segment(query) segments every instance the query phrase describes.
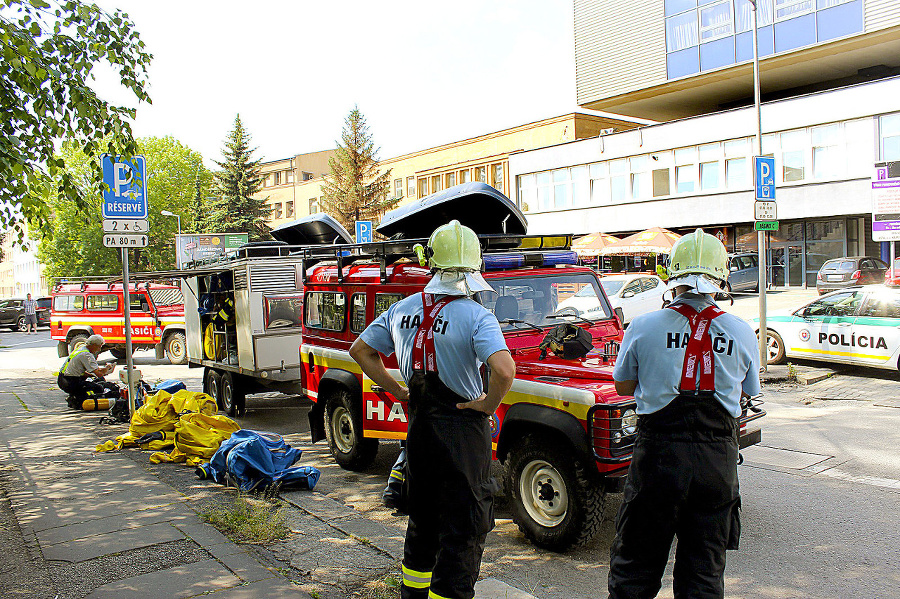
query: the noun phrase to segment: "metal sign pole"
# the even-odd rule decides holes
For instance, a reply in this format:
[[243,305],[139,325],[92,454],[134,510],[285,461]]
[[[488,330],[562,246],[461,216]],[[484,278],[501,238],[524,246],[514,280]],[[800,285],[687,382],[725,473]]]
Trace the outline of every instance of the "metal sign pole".
[[128,249],[123,246],[122,251],[124,312],[126,349],[126,368],[128,391],[128,396],[129,414],[134,414],[136,401],[133,374],[132,341],[131,328],[129,283],[129,258]]
[[[766,260],[766,232],[759,230],[758,234],[758,283],[759,305],[759,342],[760,372],[766,372],[768,356],[767,342],[766,305],[767,275]],[[762,156],[761,96],[759,66],[758,41],[758,0],[751,0],[753,11],[752,25],[753,29],[753,54],[754,92],[757,128],[756,138],[758,151],[758,155]]]

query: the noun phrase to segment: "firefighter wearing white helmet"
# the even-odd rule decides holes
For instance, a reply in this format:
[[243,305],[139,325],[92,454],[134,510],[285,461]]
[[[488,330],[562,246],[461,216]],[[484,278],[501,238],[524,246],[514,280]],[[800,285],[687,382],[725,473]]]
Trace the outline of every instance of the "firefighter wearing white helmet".
[[[492,495],[497,483],[490,477],[491,447],[489,419],[510,389],[516,369],[495,316],[470,297],[476,292],[492,290],[480,274],[482,262],[479,239],[473,231],[455,220],[436,229],[425,246],[417,245],[420,263],[433,269],[433,276],[423,292],[398,301],[372,323],[354,343],[349,352],[368,377],[400,401],[408,401],[409,420],[407,442],[409,496],[407,508],[409,516],[402,567],[401,598],[472,599],[479,571],[486,535],[493,527]],[[397,383],[386,370],[381,357],[395,353],[406,388]],[[485,362],[492,370],[486,392],[483,388],[480,367]]]
[[673,586],[675,598],[723,598],[726,549],[737,549],[740,530],[740,500],[737,473],[739,404],[742,397],[760,393],[757,340],[751,327],[738,317],[722,312],[712,300],[725,284],[727,253],[721,241],[698,229],[675,242],[670,255],[668,286],[675,291],[674,301],[665,308],[635,318],[625,333],[613,374],[619,395],[634,395],[637,403],[638,423],[632,462],[627,476],[623,502],[616,520],[616,537],[611,549],[609,595],[611,599],[656,597],[674,537],[678,537]]

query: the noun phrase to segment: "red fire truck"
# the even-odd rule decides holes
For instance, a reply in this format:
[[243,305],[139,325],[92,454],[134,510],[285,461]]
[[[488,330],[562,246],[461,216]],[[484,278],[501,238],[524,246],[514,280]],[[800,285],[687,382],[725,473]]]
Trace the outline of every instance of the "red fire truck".
[[[52,292],[51,321],[51,338],[58,341],[58,353],[60,357],[67,356],[79,342],[84,342],[91,334],[99,334],[104,337],[107,349],[118,359],[125,358],[124,294],[122,282],[62,282],[55,285]],[[154,349],[158,358],[167,357],[172,364],[185,364],[187,360],[185,333],[184,300],[180,288],[173,286],[139,281],[129,287],[133,349],[147,350]]]
[[[631,458],[637,419],[634,399],[617,396],[611,376],[618,344],[622,337],[621,316],[612,310],[594,271],[577,265],[577,257],[569,248],[570,236],[524,237],[524,217],[508,199],[483,183],[466,184],[462,195],[456,187],[413,208],[404,207],[401,219],[386,216],[379,230],[394,235],[399,221],[414,222],[413,232],[423,237],[448,216],[448,201],[455,203],[454,216],[472,214],[464,224],[489,233],[479,236],[484,247],[485,278],[495,292],[481,292],[474,298],[496,314],[517,367],[516,381],[491,421],[494,456],[506,465],[506,488],[512,504],[514,520],[528,539],[541,546],[558,551],[590,540],[600,527],[606,493],[620,490]],[[347,353],[352,342],[372,320],[401,298],[422,291],[431,273],[413,260],[412,239],[332,248],[303,248],[300,253],[307,267],[304,280],[302,342],[300,348],[301,386],[315,405],[309,416],[313,441],[327,439],[334,458],[343,467],[354,470],[366,468],[374,460],[381,440],[405,439],[407,423],[406,407],[367,378]],[[582,358],[569,361],[552,355],[540,360],[539,344],[554,326],[568,322],[589,331],[595,349]],[[760,442],[760,431],[746,425],[765,414],[749,404],[741,417],[741,448]],[[594,304],[578,312],[559,305],[574,295],[593,298]],[[385,360],[390,372],[401,380],[394,357]],[[518,235],[508,234],[510,221],[522,223]],[[458,207],[474,200],[480,209],[472,212]],[[504,210],[510,218],[484,218]],[[490,222],[504,224],[491,230]]]

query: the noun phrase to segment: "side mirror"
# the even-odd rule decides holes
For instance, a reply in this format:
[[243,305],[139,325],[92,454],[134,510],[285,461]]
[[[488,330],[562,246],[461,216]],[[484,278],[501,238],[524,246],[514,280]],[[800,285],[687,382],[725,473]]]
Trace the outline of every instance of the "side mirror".
[[622,308],[620,307],[616,307],[615,309],[614,307],[614,312],[619,321],[619,323],[623,325],[624,327],[624,313]]
[[633,291],[626,291],[622,293],[622,298],[629,298],[635,296],[635,292]]

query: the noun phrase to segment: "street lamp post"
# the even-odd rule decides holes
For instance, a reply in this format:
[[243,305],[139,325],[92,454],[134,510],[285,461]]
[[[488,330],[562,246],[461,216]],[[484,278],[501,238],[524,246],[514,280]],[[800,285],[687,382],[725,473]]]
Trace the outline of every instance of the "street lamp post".
[[[763,373],[767,371],[768,350],[767,345],[766,302],[767,279],[766,232],[761,230],[758,233],[758,282],[759,304],[759,345],[760,369]],[[754,84],[754,98],[756,117],[756,141],[758,156],[762,156],[761,93],[760,84],[758,38],[758,6],[759,0],[749,0],[753,9],[752,25],[753,29],[753,62]]]
[[178,236],[179,235],[181,235],[180,215],[174,213],[166,210],[161,210],[160,214],[165,216],[176,217],[177,221]]

